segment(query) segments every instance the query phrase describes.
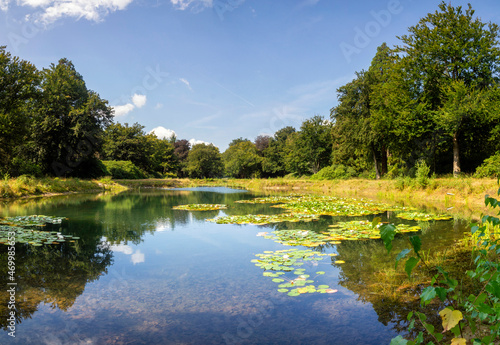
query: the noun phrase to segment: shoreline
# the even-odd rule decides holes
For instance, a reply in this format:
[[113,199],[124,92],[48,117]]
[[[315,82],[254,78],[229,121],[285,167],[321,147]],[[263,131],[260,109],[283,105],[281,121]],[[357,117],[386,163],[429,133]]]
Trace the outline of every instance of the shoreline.
[[[88,180],[49,178],[38,179],[25,177],[16,179],[4,180],[2,193],[2,185],[0,181],[0,201],[7,202],[19,199],[48,197],[62,195],[92,193],[107,191],[121,192],[130,189],[149,188],[212,186],[219,186],[230,187],[263,193],[311,193],[323,195],[333,195],[341,197],[366,198],[388,203],[397,203],[433,212],[449,214],[472,220],[478,220],[489,211],[485,206],[484,201],[485,195],[497,195],[498,186],[496,179],[456,178],[442,178],[430,179],[429,185],[423,189],[413,186],[399,186],[397,180],[369,180],[363,179],[329,180],[287,179],[280,178],[270,179],[207,179],[203,180],[187,179],[153,179],[131,180]],[[5,188],[10,188],[6,196]]]

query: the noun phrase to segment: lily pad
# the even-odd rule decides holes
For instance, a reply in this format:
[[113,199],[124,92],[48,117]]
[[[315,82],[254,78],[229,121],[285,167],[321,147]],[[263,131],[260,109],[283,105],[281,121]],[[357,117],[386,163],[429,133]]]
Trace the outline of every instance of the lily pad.
[[172,208],[178,210],[199,211],[205,211],[218,210],[227,209],[227,205],[221,204],[188,204],[186,205],[181,205],[175,206]]

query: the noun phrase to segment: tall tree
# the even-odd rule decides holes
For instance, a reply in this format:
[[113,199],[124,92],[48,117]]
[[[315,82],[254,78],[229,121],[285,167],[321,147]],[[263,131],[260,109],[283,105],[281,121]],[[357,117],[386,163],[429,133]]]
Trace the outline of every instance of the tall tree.
[[130,161],[145,171],[149,171],[149,158],[152,148],[148,143],[148,139],[143,126],[138,123],[136,123],[131,126],[127,123],[123,124],[118,123],[114,123],[107,128],[105,134],[105,139],[102,152],[104,160]]
[[12,174],[12,162],[16,156],[23,156],[23,160],[27,158],[23,149],[24,145],[28,139],[29,129],[31,125],[34,102],[39,95],[37,88],[40,81],[40,75],[35,66],[28,62],[12,56],[6,50],[6,46],[0,46],[0,172]]
[[270,139],[268,147],[264,149],[263,153],[264,157],[262,161],[262,167],[264,175],[275,177],[280,176],[284,176],[287,172],[285,164],[285,149],[286,143],[288,136],[295,132],[295,128],[288,126],[275,132],[274,136]]
[[222,175],[224,167],[222,160],[222,156],[218,148],[211,144],[196,144],[190,149],[185,170],[188,176],[194,178],[212,178],[219,177]]
[[102,143],[102,134],[104,130],[112,121],[112,110],[105,100],[101,99],[97,93],[87,89],[83,78],[76,70],[72,62],[66,59],[61,59],[57,65],[53,64],[42,72],[43,79],[41,84],[42,92],[32,129],[32,136],[34,152],[37,160],[46,172],[58,175],[69,175],[84,176],[90,171],[97,167],[96,153],[100,151]]
[[[474,18],[474,11],[470,4],[464,13],[461,6],[455,7],[443,1],[439,6],[439,11],[432,13],[421,19],[417,25],[409,28],[409,35],[400,36],[403,45],[398,47],[398,52],[403,54],[402,62],[405,72],[414,80],[415,90],[417,90],[419,103],[427,104],[430,114],[443,132],[451,138],[453,149],[453,172],[455,176],[461,171],[460,162],[460,137],[467,129],[462,126],[466,117],[474,116],[476,121],[487,122],[492,119],[481,115],[485,113],[473,111],[475,100],[481,91],[495,85],[498,80],[500,68],[500,50],[498,45],[499,26],[493,23],[484,23],[478,18]],[[457,109],[458,104],[453,104],[459,95],[465,96],[472,108],[465,111]]]
[[247,141],[243,141],[229,147],[223,154],[223,159],[227,176],[242,178],[249,178],[256,175],[260,172],[261,162],[261,158],[258,154],[257,147],[251,142]]

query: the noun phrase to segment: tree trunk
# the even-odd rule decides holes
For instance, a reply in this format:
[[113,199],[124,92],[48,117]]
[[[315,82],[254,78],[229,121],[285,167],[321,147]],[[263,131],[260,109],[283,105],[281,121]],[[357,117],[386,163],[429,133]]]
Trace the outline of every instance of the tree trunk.
[[377,180],[381,178],[377,160],[376,153],[374,148],[372,148],[372,152],[374,161],[374,165],[376,174],[376,178]]
[[381,159],[381,173],[380,171],[381,176],[384,176],[388,171],[388,165],[387,160],[388,162],[388,156],[387,151],[384,146],[383,148],[382,146]]
[[458,137],[458,133],[453,134],[453,173],[454,177],[458,177],[461,171],[460,167],[459,148]]

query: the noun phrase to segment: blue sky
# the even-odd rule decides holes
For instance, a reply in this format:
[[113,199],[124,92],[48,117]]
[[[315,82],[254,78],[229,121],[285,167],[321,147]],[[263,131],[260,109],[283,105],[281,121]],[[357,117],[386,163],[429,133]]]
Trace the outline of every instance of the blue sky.
[[[7,45],[7,50],[42,69],[64,57],[71,60],[90,88],[109,101],[116,111],[115,121],[142,124],[148,132],[159,127],[174,131],[179,139],[190,139],[213,143],[224,151],[231,140],[240,137],[253,139],[260,134],[270,134],[287,125],[299,128],[302,121],[315,115],[329,117],[330,109],[337,104],[337,88],[353,79],[355,72],[368,67],[379,45],[386,42],[391,46],[399,43],[396,36],[403,35],[425,15],[436,10],[440,1],[422,0],[347,1],[331,0],[101,0],[0,0],[0,45]],[[500,3],[496,0],[450,1],[454,6],[471,4],[482,21],[500,23]],[[156,130],[159,135],[168,131]]]

